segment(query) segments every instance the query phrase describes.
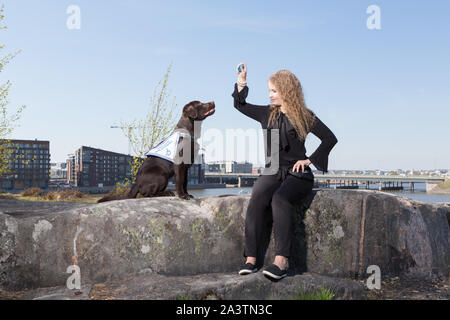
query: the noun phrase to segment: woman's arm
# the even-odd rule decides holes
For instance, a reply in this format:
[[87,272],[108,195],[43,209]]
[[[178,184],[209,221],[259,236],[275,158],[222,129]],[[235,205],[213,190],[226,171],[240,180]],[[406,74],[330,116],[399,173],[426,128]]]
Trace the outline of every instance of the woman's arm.
[[240,86],[236,83],[235,85],[235,89],[232,95],[234,99],[234,107],[241,112],[247,116],[257,121],[262,122],[266,117],[267,112],[269,107],[267,106],[256,105],[250,104],[246,102],[246,98],[248,94],[248,86],[243,87],[239,90]]
[[248,94],[247,79],[246,81],[247,71],[247,66],[245,63],[241,63],[236,66],[236,71],[238,75],[238,79],[233,93],[232,94],[234,101],[234,107],[241,112],[251,118],[260,122],[262,122],[266,117],[268,106],[259,106],[246,103],[246,98]]
[[316,116],[315,118],[315,122],[311,130],[312,133],[321,139],[321,143],[311,156],[308,157],[312,164],[319,170],[324,172],[328,172],[328,156],[330,152],[334,146],[338,141],[336,137],[330,129]]

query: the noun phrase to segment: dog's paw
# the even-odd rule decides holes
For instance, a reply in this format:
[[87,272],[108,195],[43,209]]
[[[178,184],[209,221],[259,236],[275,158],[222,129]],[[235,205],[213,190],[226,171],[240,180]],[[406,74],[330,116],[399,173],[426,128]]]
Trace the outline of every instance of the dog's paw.
[[192,198],[188,195],[190,194],[181,194],[183,195],[179,195],[178,197],[185,200],[189,200]]
[[186,194],[191,198],[194,198],[194,196],[190,194]]
[[160,197],[169,196],[175,196],[175,195],[172,191],[166,190],[161,192],[160,192],[155,195],[156,196]]

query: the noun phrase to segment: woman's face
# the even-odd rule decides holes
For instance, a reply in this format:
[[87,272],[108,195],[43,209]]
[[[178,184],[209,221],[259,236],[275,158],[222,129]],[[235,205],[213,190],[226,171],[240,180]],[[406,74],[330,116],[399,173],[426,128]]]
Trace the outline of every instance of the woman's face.
[[280,106],[282,105],[282,101],[276,88],[272,82],[270,81],[268,81],[269,91],[269,98],[271,99],[272,103],[278,106]]

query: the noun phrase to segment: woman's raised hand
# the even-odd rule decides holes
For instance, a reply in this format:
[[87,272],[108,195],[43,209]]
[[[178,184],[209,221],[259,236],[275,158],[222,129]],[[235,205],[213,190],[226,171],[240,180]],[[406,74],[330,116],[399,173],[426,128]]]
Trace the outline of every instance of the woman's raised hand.
[[[236,72],[238,73],[238,77],[241,82],[246,82],[247,71],[247,67],[245,63],[239,63],[236,68]],[[240,66],[240,70],[239,72],[239,68]]]

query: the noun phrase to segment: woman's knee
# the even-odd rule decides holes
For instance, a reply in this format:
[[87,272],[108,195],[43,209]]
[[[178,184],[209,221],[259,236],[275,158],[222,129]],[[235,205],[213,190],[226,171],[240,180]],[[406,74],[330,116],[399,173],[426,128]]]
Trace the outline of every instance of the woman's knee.
[[289,203],[289,201],[288,196],[283,193],[278,191],[276,192],[275,192],[272,198],[272,206],[282,204]]
[[272,193],[270,189],[261,187],[260,188],[256,188],[252,190],[252,192],[249,204],[250,206],[250,204],[258,206],[267,206],[270,202],[271,197],[272,199]]
[[247,208],[247,217],[253,216],[257,216],[262,215],[266,207],[268,207],[269,203],[264,200],[266,199],[262,198],[254,197],[252,195]]

